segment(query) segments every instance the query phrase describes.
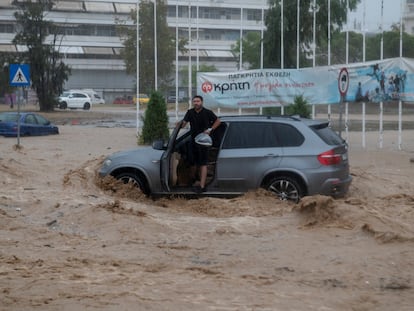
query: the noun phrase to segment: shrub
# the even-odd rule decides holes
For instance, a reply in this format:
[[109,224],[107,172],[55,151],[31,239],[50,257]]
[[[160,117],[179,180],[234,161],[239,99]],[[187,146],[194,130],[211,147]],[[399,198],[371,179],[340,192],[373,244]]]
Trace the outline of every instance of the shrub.
[[306,99],[301,95],[299,96],[295,96],[293,104],[286,107],[286,114],[291,115],[298,115],[301,117],[305,118],[309,118],[311,114],[311,111]]
[[168,127],[169,121],[167,113],[167,109],[166,102],[164,98],[160,92],[154,91],[151,95],[148,105],[144,115],[143,122],[142,135],[141,133],[140,141],[145,144],[151,144],[154,140],[161,139],[167,139],[169,136],[169,131]]
[[[298,115],[301,117],[305,118],[309,118],[311,114],[310,106],[308,104],[306,100],[303,96],[304,95],[298,95],[300,96],[295,96],[294,101],[294,103],[285,107],[285,109],[284,113],[287,115]],[[281,115],[281,107],[265,107],[263,110],[263,114],[268,115]]]

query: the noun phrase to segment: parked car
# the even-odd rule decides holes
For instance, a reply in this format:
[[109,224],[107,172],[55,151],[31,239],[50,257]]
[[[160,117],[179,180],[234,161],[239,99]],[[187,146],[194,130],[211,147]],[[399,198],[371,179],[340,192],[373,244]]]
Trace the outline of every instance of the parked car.
[[116,97],[113,102],[113,104],[119,105],[120,104],[125,105],[130,105],[134,104],[134,98],[131,96],[124,96],[122,97]]
[[20,136],[34,136],[54,134],[59,134],[59,130],[58,127],[42,116],[38,114],[29,112],[23,112],[19,113],[15,112],[2,112],[0,115],[0,135],[5,136],[18,136],[18,121],[19,119],[20,131]]
[[[253,116],[226,116],[221,118],[222,124],[212,133],[213,145],[210,150],[210,161],[208,169],[207,191],[201,195],[220,196],[231,196],[241,194],[249,190],[261,187],[269,190],[282,200],[291,200],[297,202],[302,196],[319,194],[340,197],[346,194],[352,179],[350,175],[347,145],[329,126],[329,122],[293,117]],[[99,171],[100,177],[110,175],[126,183],[132,182],[148,195],[192,194],[194,191],[189,182],[193,177],[187,178],[191,169],[185,161],[191,157],[190,149],[191,139],[189,131],[176,126],[168,141],[155,141],[151,147],[143,147],[132,150],[115,153],[105,159]]]
[[90,97],[92,105],[99,104],[105,104],[105,101],[95,90],[91,89],[82,89],[78,90],[69,90],[73,92],[77,91],[85,93]]
[[[176,97],[175,95],[171,95],[167,97],[167,103],[176,103]],[[184,98],[182,97],[178,97],[178,103],[183,102],[184,100]]]
[[[149,96],[146,94],[139,94],[139,103],[142,104],[148,104],[150,100]],[[134,103],[135,105],[137,101],[136,100],[136,96],[134,96]]]
[[89,110],[91,107],[92,103],[91,99],[87,93],[81,91],[77,91],[75,90],[73,91],[66,91],[62,93],[59,97],[58,101],[58,105],[60,109],[65,109],[69,108],[72,109],[81,108],[85,110]]
[[105,104],[105,100],[96,93],[94,93],[92,98],[90,99],[92,99],[92,103],[95,104]]

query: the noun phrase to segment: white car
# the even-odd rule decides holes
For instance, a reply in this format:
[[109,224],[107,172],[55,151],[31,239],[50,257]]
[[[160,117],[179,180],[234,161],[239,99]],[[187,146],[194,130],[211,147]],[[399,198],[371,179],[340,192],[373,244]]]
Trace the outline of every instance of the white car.
[[95,90],[91,89],[81,89],[79,90],[71,90],[74,91],[78,91],[86,93],[91,98],[92,104],[92,105],[99,104],[105,104],[105,101]]
[[60,96],[59,97],[59,102],[58,107],[61,109],[74,109],[81,108],[85,110],[89,110],[91,108],[92,102],[92,101],[88,94],[84,92],[80,91],[66,91]]
[[92,104],[105,104],[105,100],[97,94],[95,92],[91,98],[92,100]]

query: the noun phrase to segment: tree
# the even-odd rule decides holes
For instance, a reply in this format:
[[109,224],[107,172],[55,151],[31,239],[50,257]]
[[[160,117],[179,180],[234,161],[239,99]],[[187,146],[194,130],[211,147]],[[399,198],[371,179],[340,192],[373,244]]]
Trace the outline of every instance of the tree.
[[52,22],[45,20],[45,12],[50,11],[54,5],[53,1],[47,0],[40,0],[36,2],[27,1],[17,2],[20,11],[16,11],[14,15],[21,30],[16,35],[13,40],[13,44],[25,45],[28,51],[20,54],[20,61],[25,62],[30,64],[32,87],[36,92],[39,102],[40,111],[52,111],[56,103],[58,95],[63,91],[64,82],[68,79],[70,72],[70,68],[61,61],[61,56],[58,51],[58,38],[57,29]]
[[[281,53],[280,49],[281,43],[281,13],[281,2],[278,0],[269,0],[269,9],[265,21],[267,29],[264,34],[264,66],[267,68],[281,68]],[[297,39],[297,1],[286,1],[283,9],[284,23],[284,38],[283,42],[284,50],[284,68],[296,68],[297,64],[296,59]],[[310,66],[312,61],[308,59],[312,54],[313,32],[313,13],[309,12],[312,8],[313,0],[301,0],[300,5],[300,67]],[[327,37],[328,17],[327,0],[317,0],[316,3],[319,9],[317,13],[315,35],[316,33],[316,47],[320,46],[321,42]],[[331,1],[331,31],[341,29],[347,18],[347,1]],[[360,0],[349,0],[349,6],[350,10],[355,9]]]
[[1,71],[0,78],[0,96],[3,96],[12,92],[13,88],[13,87],[10,86],[9,82],[9,64],[14,63],[16,62],[15,57],[15,56],[10,53],[0,53],[0,67],[1,65],[0,73]]
[[[309,118],[311,114],[311,110],[309,105],[307,101],[303,96],[304,95],[294,96],[294,102],[291,104],[285,107],[285,112],[284,110],[285,115],[298,115],[301,117],[305,118]],[[266,115],[281,115],[281,107],[265,107],[262,112]]]
[[[210,72],[217,72],[218,71],[216,67],[213,65],[201,64],[200,63],[199,70],[197,71],[197,67],[196,65],[192,65],[192,87],[196,87],[196,85],[197,79],[196,81],[197,72]],[[180,70],[180,73],[182,77],[182,84],[184,85],[188,85],[188,67],[182,67],[184,68]]]
[[303,118],[309,118],[311,114],[311,110],[309,105],[307,101],[303,96],[304,95],[294,96],[294,103],[286,107],[286,114],[291,115],[298,115]]
[[[154,4],[149,0],[141,0],[139,8],[139,30],[140,38],[139,61],[139,71],[140,87],[144,92],[149,93],[155,88],[154,37]],[[167,87],[170,81],[175,57],[175,37],[172,36],[168,26],[166,18],[167,6],[163,1],[157,0],[157,52],[158,84],[161,89]],[[121,54],[126,65],[126,70],[128,74],[136,74],[136,50],[137,43],[136,40],[136,28],[128,27],[124,25],[118,25],[119,33],[123,42],[124,48]],[[131,18],[136,26],[136,10],[131,10]],[[179,49],[183,49],[184,41],[180,41]]]
[[[261,54],[261,34],[258,32],[248,32],[242,39],[242,58],[243,64],[247,63],[247,69],[259,69],[261,64],[260,62]],[[240,39],[235,43],[237,44],[232,45],[232,51],[235,56],[236,62],[239,66],[240,50],[241,50],[240,45]]]
[[166,101],[160,92],[152,92],[148,106],[145,112],[143,128],[142,129],[141,139],[143,143],[148,144],[152,143],[155,139],[167,139],[169,135],[168,123],[169,121],[167,113]]

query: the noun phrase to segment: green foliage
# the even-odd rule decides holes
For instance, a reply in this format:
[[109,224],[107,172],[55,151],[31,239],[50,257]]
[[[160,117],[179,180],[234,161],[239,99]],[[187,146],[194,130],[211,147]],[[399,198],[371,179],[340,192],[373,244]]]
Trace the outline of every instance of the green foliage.
[[[309,118],[311,115],[311,110],[309,105],[307,101],[303,96],[304,95],[294,96],[294,102],[290,105],[286,106],[284,111],[285,115],[298,115],[301,117],[305,118]],[[265,107],[263,110],[263,114],[266,115],[281,115],[281,107]]]
[[[218,71],[216,67],[213,65],[200,64],[199,67],[199,72],[216,72]],[[180,73],[182,77],[182,84],[184,85],[188,85],[188,67],[183,67],[180,71]],[[197,73],[197,69],[196,65],[192,65],[192,76],[191,78],[193,87],[196,87],[196,81],[197,83],[196,77]]]
[[[281,18],[281,2],[278,0],[269,0],[269,9],[265,21],[267,29],[264,34],[264,68],[281,68],[281,53],[280,49],[281,43]],[[284,1],[284,54],[284,68],[296,68],[297,64],[296,59],[297,39],[297,8],[296,1]],[[312,54],[311,48],[313,41],[313,13],[308,12],[314,0],[301,0],[300,5],[300,68],[312,65],[312,60],[306,58]],[[328,27],[328,12],[326,0],[316,0],[319,10],[316,15],[316,46],[320,47],[322,42],[326,39],[326,35]],[[347,1],[331,1],[331,31],[341,29],[346,22],[347,12]],[[349,9],[353,11],[361,0],[349,0]],[[317,54],[321,53],[320,49]]]
[[1,65],[0,72],[1,72],[0,77],[0,97],[4,97],[4,94],[13,92],[13,87],[10,86],[9,81],[9,64],[16,63],[15,56],[10,53],[6,53],[2,52],[0,54],[0,67]]
[[[148,93],[155,88],[154,36],[154,5],[152,1],[148,0],[141,0],[139,3],[139,33],[140,37],[139,66],[140,92]],[[175,54],[175,36],[172,36],[167,23],[167,4],[163,1],[157,0],[157,67],[158,85],[160,89],[165,89],[170,84],[171,74],[174,68]],[[119,25],[118,30],[125,48],[122,51],[122,56],[126,65],[127,73],[136,75],[137,62],[136,51],[137,53],[136,27],[128,27],[124,25]],[[136,25],[136,10],[132,10],[130,16]],[[179,49],[182,49],[184,42],[180,42]]]
[[169,136],[169,132],[168,125],[169,119],[168,119],[166,102],[164,98],[160,92],[152,92],[149,103],[147,108],[145,112],[143,128],[142,129],[141,140],[144,144],[148,144],[152,143],[155,139],[167,139]]
[[[36,92],[39,102],[40,111],[53,111],[58,96],[63,90],[64,81],[68,80],[70,72],[70,68],[61,61],[61,56],[57,50],[58,37],[56,28],[53,23],[45,19],[47,11],[51,10],[54,4],[53,1],[44,0],[35,2],[29,1],[18,2],[19,10],[14,15],[20,30],[13,39],[13,43],[27,46],[28,50],[19,55],[19,62],[30,64],[31,86]],[[47,41],[45,40],[49,37],[53,39]]]
[[[242,51],[243,53],[242,58],[243,64],[249,64],[245,67],[248,69],[259,69],[261,64],[260,62],[261,52],[261,34],[258,32],[249,32],[242,38]],[[239,65],[240,53],[241,48],[240,47],[240,39],[230,48],[235,56],[236,63]]]
[[301,117],[305,118],[309,118],[311,114],[311,110],[309,104],[308,106],[307,100],[302,96],[304,95],[298,95],[300,96],[295,96],[294,101],[294,103],[286,107],[286,111],[285,111],[287,115],[298,115]]

